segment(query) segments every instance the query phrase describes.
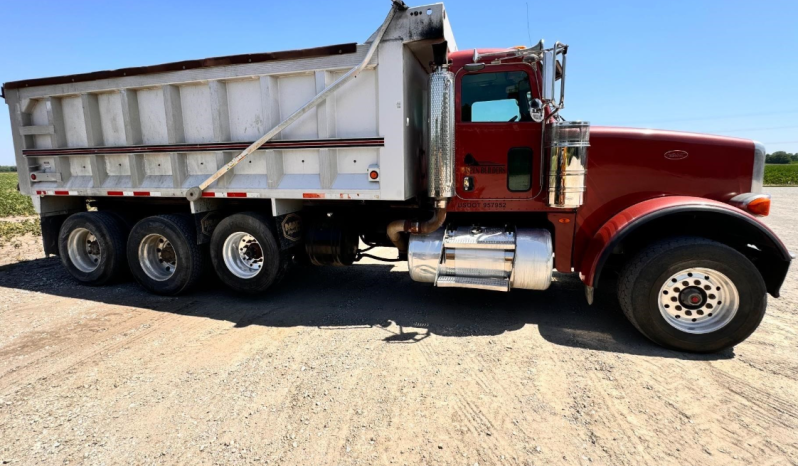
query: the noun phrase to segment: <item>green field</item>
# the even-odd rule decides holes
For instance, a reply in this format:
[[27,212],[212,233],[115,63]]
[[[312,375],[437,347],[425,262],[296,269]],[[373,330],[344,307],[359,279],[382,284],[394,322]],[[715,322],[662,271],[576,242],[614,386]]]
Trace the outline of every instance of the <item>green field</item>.
[[17,173],[0,173],[0,218],[15,216],[29,216],[36,215],[33,206],[31,199],[27,196],[22,195],[16,190],[17,182]]
[[794,163],[792,164],[767,164],[765,167],[764,184],[767,186],[798,186],[798,163]]
[[33,216],[35,213],[31,199],[29,197],[22,195],[16,190],[17,182],[17,173],[0,173],[0,245],[12,238],[23,235],[27,233],[41,234],[39,219],[30,219],[15,221],[2,221],[3,218],[10,217]]

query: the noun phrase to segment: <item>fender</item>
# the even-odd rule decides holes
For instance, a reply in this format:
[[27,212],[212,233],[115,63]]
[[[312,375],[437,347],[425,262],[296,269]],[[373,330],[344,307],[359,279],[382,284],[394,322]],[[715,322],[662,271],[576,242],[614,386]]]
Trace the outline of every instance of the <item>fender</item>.
[[767,274],[763,273],[770,294],[777,298],[792,258],[791,254],[774,232],[756,218],[740,209],[721,202],[704,198],[685,196],[666,196],[641,202],[625,209],[614,216],[601,227],[591,240],[581,261],[580,277],[590,291],[598,284],[601,271],[615,248],[628,235],[645,224],[665,216],[682,213],[711,213],[726,216],[754,230],[772,253],[776,255],[782,266],[773,268]]

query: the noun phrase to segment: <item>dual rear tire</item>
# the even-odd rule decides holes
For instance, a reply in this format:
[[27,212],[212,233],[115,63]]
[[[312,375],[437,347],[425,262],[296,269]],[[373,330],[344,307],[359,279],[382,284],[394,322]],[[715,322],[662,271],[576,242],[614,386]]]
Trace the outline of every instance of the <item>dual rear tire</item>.
[[127,255],[133,277],[144,288],[154,293],[162,295],[176,295],[186,292],[196,285],[202,277],[206,262],[205,254],[197,243],[196,231],[191,217],[184,215],[159,215],[146,218],[138,222],[131,230],[127,244]]
[[[145,289],[160,295],[178,295],[190,290],[200,281],[208,263],[207,252],[198,244],[196,231],[192,218],[187,215],[160,215],[144,218],[128,230],[126,224],[116,215],[106,212],[85,212],[70,216],[62,226],[59,237],[59,251],[63,264],[73,277],[83,284],[92,285],[106,284],[124,273],[127,265],[134,279]],[[210,258],[216,272],[222,282],[235,291],[252,294],[264,291],[279,281],[287,269],[289,257],[280,249],[272,223],[268,217],[255,213],[239,213],[225,218],[216,228],[211,239]]]
[[285,252],[281,250],[272,221],[265,216],[252,212],[246,212],[229,216],[220,222],[213,232],[210,245],[210,254],[214,269],[222,282],[235,291],[250,294],[262,293],[280,281],[285,273],[290,259]]
[[125,249],[127,238],[127,226],[121,218],[109,212],[84,212],[72,215],[65,220],[59,233],[58,244],[61,261],[69,273],[78,281],[83,284],[95,286],[107,284],[123,274],[127,266],[127,259]]

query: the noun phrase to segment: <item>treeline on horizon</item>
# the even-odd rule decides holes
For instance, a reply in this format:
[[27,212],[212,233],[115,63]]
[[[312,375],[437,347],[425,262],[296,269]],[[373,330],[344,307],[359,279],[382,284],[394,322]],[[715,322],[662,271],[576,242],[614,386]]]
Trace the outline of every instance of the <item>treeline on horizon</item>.
[[798,163],[798,153],[790,153],[783,151],[778,151],[771,154],[767,154],[765,162],[768,164],[783,164]]

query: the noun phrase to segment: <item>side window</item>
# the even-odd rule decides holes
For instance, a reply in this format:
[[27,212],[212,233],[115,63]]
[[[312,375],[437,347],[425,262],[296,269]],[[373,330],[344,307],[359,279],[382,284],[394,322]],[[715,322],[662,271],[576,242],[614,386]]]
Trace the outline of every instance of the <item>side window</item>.
[[522,71],[471,74],[463,76],[461,83],[461,122],[500,122],[531,121],[528,108],[527,93],[531,90],[528,75]]
[[517,147],[512,149],[508,152],[507,171],[507,182],[508,190],[514,192],[521,192],[528,191],[531,187],[532,181],[533,153],[532,149],[528,147]]

